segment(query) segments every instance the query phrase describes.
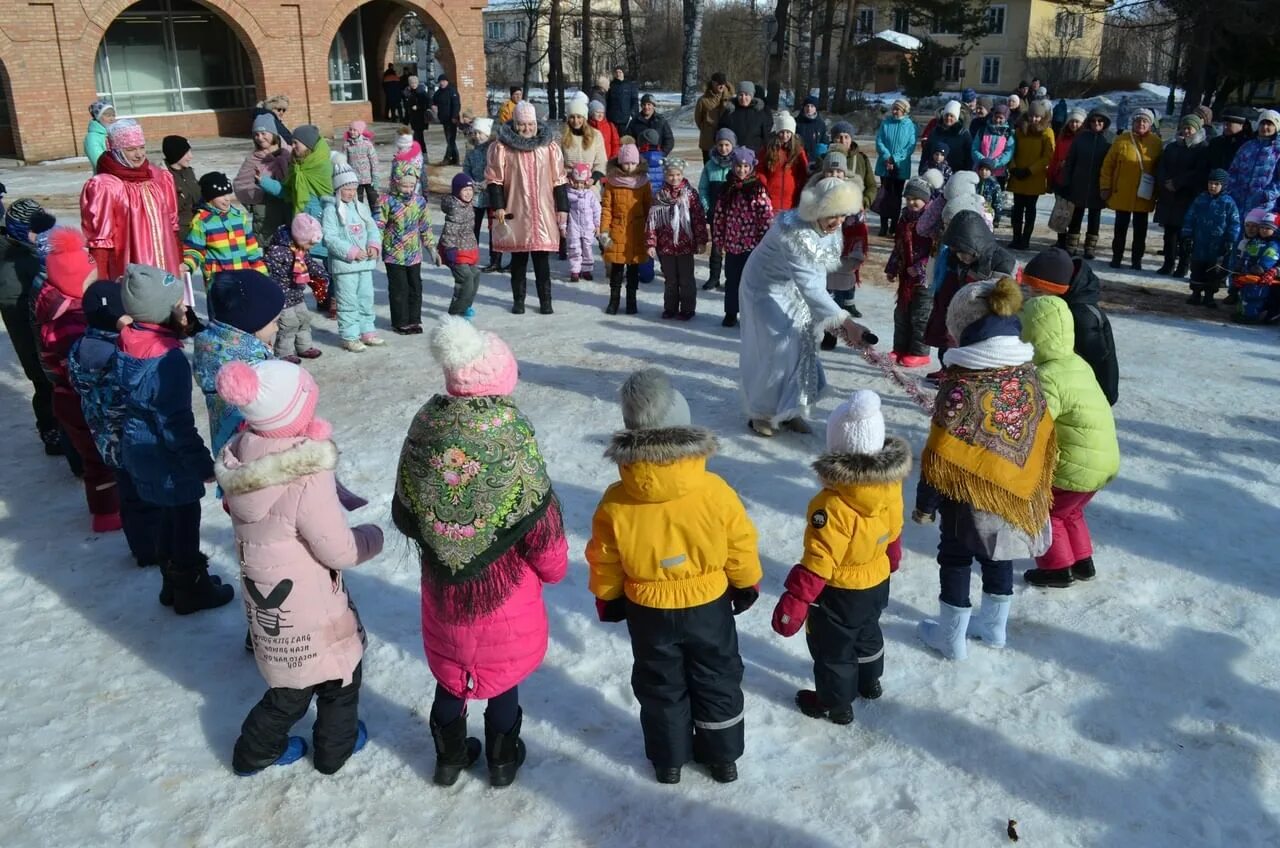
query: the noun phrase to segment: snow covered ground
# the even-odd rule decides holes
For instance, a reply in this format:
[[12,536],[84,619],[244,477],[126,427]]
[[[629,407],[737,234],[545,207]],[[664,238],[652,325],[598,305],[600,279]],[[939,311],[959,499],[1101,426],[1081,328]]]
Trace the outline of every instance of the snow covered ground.
[[[908,524],[905,560],[883,622],[887,640],[886,693],[843,728],[805,718],[791,705],[794,690],[811,682],[803,639],[774,636],[768,622],[786,572],[798,555],[820,435],[759,439],[746,432],[736,392],[737,332],[719,328],[720,294],[701,295],[700,314],[689,325],[659,321],[660,285],[643,286],[641,317],[603,316],[604,285],[556,283],[556,316],[510,316],[505,280],[484,277],[476,321],[506,337],[522,363],[516,400],[535,424],[572,533],[570,576],[545,593],[553,628],[545,665],[521,687],[529,758],[513,788],[490,790],[479,765],[450,790],[432,786],[433,751],[426,722],[433,686],[420,646],[416,564],[392,529],[386,553],[348,575],[370,637],[361,710],[372,741],[335,777],[322,777],[306,761],[241,780],[228,767],[239,723],[264,686],[242,644],[245,622],[240,604],[179,619],[155,601],[160,575],[134,567],[119,535],[90,536],[81,490],[60,460],[43,457],[31,425],[26,388],[8,344],[0,345],[0,422],[7,433],[7,483],[0,501],[0,638],[8,647],[0,713],[0,831],[5,845],[659,846],[721,844],[794,848],[998,845],[1012,817],[1026,845],[1131,848],[1174,846],[1275,846],[1280,838],[1280,667],[1276,652],[1280,591],[1275,544],[1280,352],[1275,331],[1214,322],[1115,316],[1123,379],[1118,407],[1124,470],[1091,508],[1100,579],[1061,593],[1016,589],[1007,650],[973,647],[966,663],[944,662],[915,641],[914,624],[937,609],[936,530]],[[626,373],[645,363],[667,368],[690,401],[696,420],[721,434],[723,451],[710,465],[739,491],[759,529],[766,574],[761,601],[738,620],[746,669],[747,751],[737,785],[719,786],[691,765],[679,787],[657,786],[643,754],[625,628],[597,623],[582,556],[594,503],[616,472],[600,455],[620,420],[615,391]],[[352,520],[388,522],[398,447],[414,410],[443,384],[424,337],[391,337],[387,347],[356,356],[337,350],[334,323],[317,318],[322,414],[334,422],[344,482],[371,500]],[[881,391],[890,428],[921,448],[928,419],[885,378],[851,351],[823,354],[835,390],[814,413],[818,427],[841,397],[859,386]],[[210,495],[205,501],[204,548],[225,581],[237,573],[228,519]],[[887,340],[892,323],[889,292],[866,285],[857,298],[870,326]],[[430,316],[447,304],[448,277],[434,268],[426,273]],[[386,327],[385,279],[378,275],[379,324]]]

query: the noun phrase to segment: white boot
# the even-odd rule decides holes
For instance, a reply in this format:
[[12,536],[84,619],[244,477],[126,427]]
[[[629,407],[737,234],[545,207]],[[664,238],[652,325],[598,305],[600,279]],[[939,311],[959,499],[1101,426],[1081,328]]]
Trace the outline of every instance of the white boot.
[[922,621],[918,626],[918,635],[924,643],[949,659],[961,660],[967,657],[967,647],[965,643],[965,636],[972,609],[956,607],[941,601],[941,611],[937,621],[929,619]]
[[977,615],[973,617],[968,626],[968,636],[982,641],[994,647],[1003,647],[1006,643],[1006,626],[1012,597],[1008,595],[996,595],[984,593],[981,606]]

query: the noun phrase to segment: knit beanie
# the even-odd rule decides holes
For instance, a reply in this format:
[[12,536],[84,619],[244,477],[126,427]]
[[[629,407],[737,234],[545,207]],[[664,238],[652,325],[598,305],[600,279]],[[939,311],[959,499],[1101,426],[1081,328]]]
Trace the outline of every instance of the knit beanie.
[[332,180],[335,196],[340,188],[349,185],[358,184],[358,178],[351,166],[344,160],[335,163]]
[[983,96],[978,98],[977,99],[977,105],[981,107],[989,112],[993,107],[994,102],[992,97],[988,96]]
[[251,134],[255,134],[258,132],[265,132],[270,133],[274,136],[278,136],[277,125],[273,115],[267,113],[263,113],[255,117],[251,130]]
[[199,181],[202,200],[207,203],[219,197],[234,194],[232,182],[226,175],[220,172],[214,171],[204,174]]
[[961,102],[966,103],[971,103],[977,100],[978,96],[976,90],[972,88],[965,88],[961,95]]
[[32,198],[21,198],[8,206],[5,212],[5,228],[10,238],[16,241],[25,243],[28,239],[32,221],[35,215],[43,211],[42,206]]
[[47,282],[69,298],[81,299],[90,281],[97,279],[97,267],[87,251],[85,239],[79,231],[68,227],[57,227],[49,235],[49,252],[46,259]]
[[829,132],[831,137],[841,134],[849,134],[852,138],[855,134],[855,129],[851,123],[842,120],[837,122],[832,125]]
[[943,195],[946,200],[950,200],[960,195],[977,193],[980,180],[976,171],[958,171],[954,173],[943,189]]
[[626,144],[622,144],[618,151],[617,160],[620,165],[634,165],[639,163],[640,159],[638,148],[633,142]]
[[732,162],[735,164],[748,164],[754,168],[757,163],[756,153],[750,148],[739,146],[734,149],[731,155]]
[[284,290],[264,273],[250,269],[220,271],[214,275],[208,294],[208,305],[211,318],[250,334],[256,333],[278,318],[285,305]]
[[946,201],[941,216],[944,227],[948,225],[955,216],[964,211],[970,211],[980,216],[989,214],[986,209],[984,199],[976,193],[963,193]]
[[89,109],[89,114],[93,120],[98,120],[105,114],[109,112],[114,113],[115,108],[108,100],[99,99],[90,104]]
[[1195,109],[1195,113],[1200,116],[1204,125],[1212,124],[1214,118],[1212,109],[1204,104]]
[[950,115],[958,120],[961,113],[961,102],[954,100],[950,100],[945,105],[940,112],[940,116]]
[[1257,207],[1248,212],[1244,220],[1245,225],[1251,223],[1260,225],[1266,223],[1270,218],[1271,213],[1269,209],[1265,207]]
[[591,166],[585,162],[577,162],[569,170],[569,178],[574,181],[579,182],[588,182],[591,178]]
[[521,122],[536,122],[537,118],[536,111],[533,105],[527,100],[521,100],[516,105],[514,109],[513,120],[518,123]]
[[112,150],[119,150],[136,147],[145,147],[145,137],[141,126],[135,119],[123,118],[112,123],[108,129],[108,148]]
[[944,186],[945,179],[941,171],[935,168],[928,168],[920,177],[930,186],[931,192],[936,192],[942,190]]
[[627,430],[656,429],[691,426],[691,413],[686,398],[673,387],[667,375],[657,368],[647,368],[632,373],[622,385],[620,395],[624,425]]
[[743,80],[738,83],[737,90],[737,95],[749,94],[754,97],[755,91],[755,86],[753,82],[748,80]]
[[464,172],[455,175],[451,182],[451,193],[454,198],[461,199],[461,191],[465,188],[470,187],[474,188],[474,180]]
[[821,162],[823,172],[831,170],[836,170],[847,171],[848,167],[847,156],[839,149],[826,153]]
[[415,162],[401,159],[393,159],[391,167],[390,180],[394,190],[396,184],[402,179],[408,177],[416,181],[420,178],[421,174],[420,168]]
[[483,117],[474,119],[471,126],[473,132],[486,137],[492,135],[493,122],[492,118]]
[[656,149],[660,147],[660,135],[657,129],[645,129],[641,134],[641,140],[644,145],[652,149]]
[[315,125],[305,124],[297,127],[292,132],[293,138],[301,143],[310,150],[314,150],[318,144],[321,137],[320,130]]
[[1051,115],[1051,109],[1049,103],[1043,100],[1035,100],[1030,103],[1029,108],[1029,114],[1033,117],[1046,118]]
[[171,166],[175,164],[191,150],[191,146],[186,138],[176,135],[167,135],[162,140],[162,151],[165,164]]
[[1021,98],[1015,94],[1011,94],[1007,99],[1007,106],[1010,111],[1018,109],[1021,105]]
[[1216,168],[1209,171],[1207,178],[1207,182],[1217,182],[1225,186],[1229,179],[1229,173],[1227,170],[1220,168]]
[[1026,265],[1021,278],[1022,283],[1037,291],[1061,296],[1066,293],[1075,271],[1074,263],[1070,255],[1063,248],[1051,247],[1038,254]]
[[518,365],[512,352],[503,340],[492,332],[479,330],[469,321],[459,316],[444,316],[431,334],[430,345],[433,356],[443,369],[446,389],[450,395],[462,397],[485,396],[505,396],[513,393],[518,377]]
[[735,133],[733,130],[726,127],[718,130],[715,136],[715,140],[717,143],[721,141],[729,141],[733,147],[737,147],[737,138]]
[[102,331],[115,332],[118,328],[118,321],[126,314],[123,304],[122,287],[113,280],[99,280],[89,285],[83,293],[82,302],[83,311],[89,326]]
[[1077,121],[1084,123],[1087,117],[1085,110],[1078,107],[1076,107],[1069,110],[1066,117],[1066,122]]
[[352,137],[358,137],[362,136],[367,128],[367,123],[362,120],[354,120],[349,124],[348,135]]
[[1195,133],[1203,130],[1204,123],[1200,116],[1193,113],[1190,113],[1181,117],[1179,124],[1179,130],[1183,127],[1191,127]]
[[985,168],[989,171],[995,171],[995,164],[993,160],[984,158],[978,161],[975,165],[975,171]]
[[126,268],[121,284],[125,312],[138,322],[160,324],[168,320],[173,310],[183,299],[184,287],[177,277],[163,269],[131,262]]
[[588,110],[589,114],[594,114],[606,112],[605,104],[597,100],[590,100],[588,106]]
[[830,453],[873,454],[883,449],[885,441],[885,424],[881,409],[881,398],[873,391],[863,389],[854,391],[848,400],[836,407],[828,418],[826,432],[826,448]]
[[409,150],[414,143],[414,139],[412,135],[412,130],[406,127],[402,127],[398,132],[394,145],[397,150],[403,152]]
[[222,399],[239,409],[250,429],[259,435],[270,438],[291,438],[301,436],[316,440],[325,440],[331,436],[332,428],[327,422],[314,416],[318,402],[318,387],[313,377],[301,366],[279,359],[271,359],[250,364],[239,360],[232,360],[220,368],[215,379],[216,390]]
[[862,210],[862,191],[852,182],[836,177],[826,177],[806,186],[802,192],[800,202],[795,212],[801,220],[812,223],[823,218],[852,215]]
[[907,182],[904,190],[903,197],[908,199],[912,198],[916,198],[928,201],[932,194],[932,188],[922,177],[914,177]]
[[1152,110],[1145,108],[1139,108],[1132,113],[1131,122],[1140,118],[1145,118],[1154,126],[1156,123],[1156,118],[1154,113]]
[[796,129],[796,122],[793,116],[786,112],[778,112],[774,119],[773,130],[775,132],[788,131],[794,133]]
[[993,115],[997,115],[1007,119],[1010,113],[1010,107],[1004,104],[1000,104],[993,107],[991,111]]
[[1280,112],[1270,109],[1264,109],[1259,112],[1257,118],[1257,123],[1268,122],[1280,130]]
[[677,171],[682,174],[687,170],[688,164],[683,158],[671,156],[665,158],[662,162],[663,172],[673,171]]
[[588,108],[587,103],[579,100],[574,100],[566,105],[566,117],[578,116],[584,119],[588,117]]
[[897,107],[902,109],[905,114],[910,114],[911,105],[909,101],[903,98],[899,98],[892,101],[891,107]]
[[294,241],[299,244],[310,244],[319,243],[323,237],[323,231],[320,222],[312,216],[306,213],[299,213],[293,219],[290,226],[291,235]]
[[985,280],[965,285],[958,291],[948,309],[946,320],[947,330],[960,346],[967,346],[998,336],[1010,336],[1021,338],[1021,323],[1018,317],[1023,301],[1022,293],[1017,283],[1010,277],[1003,277],[998,280]]

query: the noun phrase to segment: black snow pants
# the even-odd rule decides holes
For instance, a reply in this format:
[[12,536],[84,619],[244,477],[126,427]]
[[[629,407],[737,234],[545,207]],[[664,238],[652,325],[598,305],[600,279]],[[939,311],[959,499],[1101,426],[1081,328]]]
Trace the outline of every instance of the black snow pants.
[[251,771],[264,768],[274,763],[286,750],[290,728],[307,714],[313,695],[317,701],[317,716],[313,726],[312,750],[316,769],[325,774],[332,774],[338,771],[352,754],[358,734],[358,705],[363,663],[356,665],[350,685],[343,686],[340,679],[305,688],[270,688],[245,719],[233,753],[233,766],[238,771]]
[[832,708],[843,708],[851,705],[857,692],[870,686],[882,676],[884,665],[884,641],[879,621],[889,597],[890,580],[886,579],[878,586],[866,589],[841,589],[829,586],[824,589],[810,610],[806,631],[807,644],[813,661],[815,687],[820,703]]

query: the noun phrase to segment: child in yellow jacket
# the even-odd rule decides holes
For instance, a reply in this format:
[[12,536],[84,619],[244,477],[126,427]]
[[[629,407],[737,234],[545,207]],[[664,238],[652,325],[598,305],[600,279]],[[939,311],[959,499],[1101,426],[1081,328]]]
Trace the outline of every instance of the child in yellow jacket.
[[691,759],[708,767],[713,779],[726,784],[737,779],[736,761],[744,750],[742,664],[734,617],[756,602],[761,574],[756,532],[738,496],[724,480],[706,470],[706,461],[717,449],[717,440],[709,431],[692,426],[688,404],[659,369],[647,369],[632,374],[620,390],[626,429],[615,434],[605,455],[618,464],[621,481],[608,488],[596,510],[586,554],[590,569],[589,583],[602,622],[627,621],[634,655],[632,687],[639,704],[646,752],[660,783],[679,783],[682,766]]
[[897,570],[903,521],[902,486],[911,469],[912,454],[907,442],[896,436],[886,437],[879,395],[860,389],[834,411],[827,424],[827,451],[812,465],[824,489],[809,502],[803,560],[791,570],[773,616],[773,629],[784,637],[793,636],[808,619],[806,638],[814,666],[815,688],[797,691],[796,704],[805,715],[842,725],[852,723],[854,694],[868,700],[881,697],[884,645],[879,619],[888,602],[891,572]]

